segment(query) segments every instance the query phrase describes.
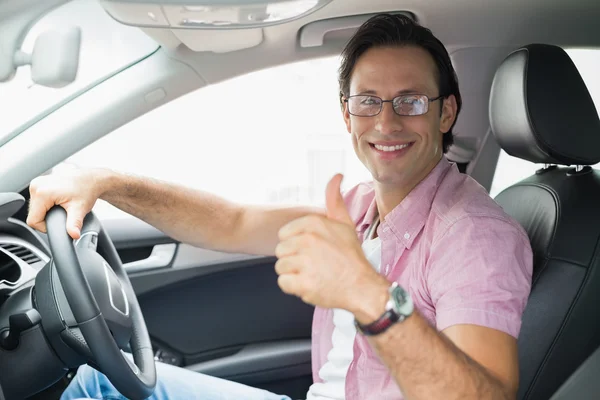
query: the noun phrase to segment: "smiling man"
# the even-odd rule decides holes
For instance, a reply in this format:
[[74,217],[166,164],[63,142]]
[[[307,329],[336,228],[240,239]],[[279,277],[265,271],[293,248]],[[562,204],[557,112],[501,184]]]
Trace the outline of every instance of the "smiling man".
[[[240,206],[203,192],[105,170],[80,170],[37,178],[31,185],[30,225],[44,231],[44,213],[56,203],[68,210],[67,230],[77,239],[83,218],[99,197],[141,218],[179,240],[215,250],[278,256],[276,267],[280,289],[316,306],[313,327],[313,383],[306,397],[311,400],[350,399],[515,399],[518,385],[517,341],[523,312],[531,287],[532,253],[526,234],[473,179],[463,174],[443,156],[452,141],[452,129],[462,106],[457,79],[446,49],[429,31],[401,15],[381,15],[371,18],[355,34],[344,50],[339,78],[343,116],[357,155],[372,174],[374,181],[358,185],[343,195],[339,192],[342,177],[338,174],[327,184],[326,211],[303,208],[272,209]],[[153,399],[282,399],[286,397],[165,365],[157,364],[158,382]],[[62,397],[122,398],[103,375],[84,365]]]

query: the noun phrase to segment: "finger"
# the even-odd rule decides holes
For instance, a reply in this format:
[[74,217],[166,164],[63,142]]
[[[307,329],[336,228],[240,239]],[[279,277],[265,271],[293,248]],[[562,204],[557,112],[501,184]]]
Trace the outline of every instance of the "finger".
[[301,272],[304,266],[304,262],[301,257],[297,256],[289,256],[291,257],[280,258],[275,264],[275,270],[278,275],[291,274],[297,274]]
[[294,243],[294,237],[279,242],[275,249],[275,256],[279,259],[296,254],[297,249]]
[[30,199],[28,214],[27,218],[26,223],[33,228],[41,232],[46,232],[46,228],[45,217],[48,211],[54,204],[53,202],[49,201],[40,200],[38,197]]
[[321,215],[308,215],[294,220],[285,225],[279,230],[278,235],[281,242],[291,237],[302,234],[311,233],[325,237],[327,234],[327,218]]
[[302,233],[297,235],[289,237],[279,242],[275,250],[275,256],[278,258],[282,258],[291,256],[296,255],[300,253],[309,246],[314,243],[315,238],[313,234],[308,233],[306,234]]
[[81,203],[72,203],[65,207],[67,214],[67,222],[66,226],[68,234],[74,239],[80,238],[84,218],[88,212],[87,208]]
[[283,274],[278,277],[278,285],[283,292],[287,294],[294,295],[301,297],[303,291],[301,282],[300,275],[296,274]]
[[341,193],[341,183],[343,179],[343,175],[337,174],[328,182],[326,189],[326,205],[328,218],[354,227],[354,223],[349,214]]

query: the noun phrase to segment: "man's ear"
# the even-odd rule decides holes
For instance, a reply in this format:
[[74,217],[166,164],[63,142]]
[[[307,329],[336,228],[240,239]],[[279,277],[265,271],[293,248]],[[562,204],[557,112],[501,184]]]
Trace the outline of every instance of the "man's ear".
[[440,131],[445,134],[450,130],[456,118],[457,112],[457,104],[456,99],[454,95],[451,95],[444,99],[443,98],[442,106],[442,110],[440,120]]
[[348,103],[344,100],[346,99],[342,94],[340,98],[342,112],[344,121],[346,125],[348,133],[351,133],[351,124],[350,115],[348,111]]

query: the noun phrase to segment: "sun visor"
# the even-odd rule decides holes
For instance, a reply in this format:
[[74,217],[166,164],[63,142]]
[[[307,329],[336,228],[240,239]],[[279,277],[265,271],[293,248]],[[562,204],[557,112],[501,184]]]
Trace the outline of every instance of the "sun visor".
[[[323,46],[325,40],[328,35],[335,36],[336,34],[346,40],[350,38],[361,25],[376,14],[362,14],[360,15],[347,16],[325,19],[312,22],[304,26],[300,33],[300,46],[304,48]],[[415,17],[411,12],[390,12],[390,14],[402,14],[416,21]]]
[[216,53],[223,53],[250,48],[257,46],[263,41],[263,28],[256,29],[218,30],[189,30],[185,29],[177,30],[171,32],[183,43],[189,48],[194,51],[210,51]]

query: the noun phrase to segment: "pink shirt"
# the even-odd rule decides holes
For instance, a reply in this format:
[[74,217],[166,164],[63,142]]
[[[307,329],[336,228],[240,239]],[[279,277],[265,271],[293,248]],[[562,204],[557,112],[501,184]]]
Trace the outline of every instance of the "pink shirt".
[[[461,172],[444,157],[432,171],[379,225],[376,232],[381,239],[381,274],[391,281],[396,281],[411,294],[416,308],[439,332],[455,324],[475,324],[503,331],[516,338],[520,331],[521,319],[531,288],[533,257],[527,234],[519,224],[505,213],[502,209],[474,179]],[[363,335],[356,335],[353,348],[354,356],[347,373],[345,388],[347,400],[383,400],[403,398],[398,386]],[[322,382],[318,374],[332,347],[331,339],[334,327],[332,317],[334,311],[317,307],[314,314],[312,336],[312,365],[314,382]],[[361,240],[376,214],[375,192],[372,183],[362,183],[347,192],[344,198]]]

